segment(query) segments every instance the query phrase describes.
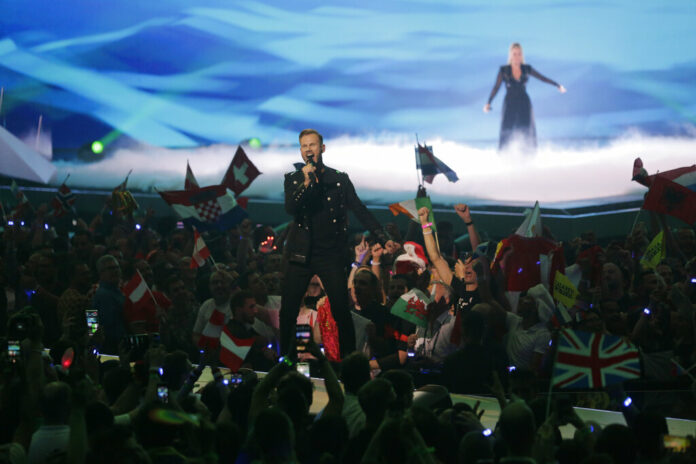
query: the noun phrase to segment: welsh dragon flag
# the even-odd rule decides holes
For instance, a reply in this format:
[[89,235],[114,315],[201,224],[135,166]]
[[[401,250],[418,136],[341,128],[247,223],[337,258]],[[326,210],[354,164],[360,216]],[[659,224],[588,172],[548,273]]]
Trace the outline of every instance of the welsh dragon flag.
[[414,288],[400,297],[394,304],[391,309],[392,314],[414,324],[417,326],[425,328],[428,326],[427,313],[427,307],[432,301],[428,296],[419,290]]

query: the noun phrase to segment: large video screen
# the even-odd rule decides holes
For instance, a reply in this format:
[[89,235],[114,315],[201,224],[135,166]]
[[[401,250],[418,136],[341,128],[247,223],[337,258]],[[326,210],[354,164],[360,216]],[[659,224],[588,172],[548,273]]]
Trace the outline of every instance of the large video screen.
[[[169,187],[182,182],[186,158],[212,183],[226,167],[237,143],[257,137],[262,145],[255,158],[267,175],[292,169],[292,160],[297,161],[297,132],[314,126],[347,154],[331,161],[354,176],[363,175],[362,186],[376,196],[383,189],[400,192],[409,173],[392,181],[373,175],[405,160],[412,164],[415,134],[434,146],[435,154],[460,171],[502,171],[504,180],[526,166],[539,176],[559,177],[568,161],[593,155],[629,173],[633,156],[642,154],[652,169],[669,169],[693,160],[696,108],[696,4],[690,0],[663,2],[613,1],[609,2],[401,0],[335,2],[317,1],[264,1],[183,0],[143,1],[8,0],[0,17],[0,85],[3,89],[0,117],[7,130],[23,138],[35,136],[38,118],[60,175],[71,171],[77,184],[108,184],[134,167],[133,181],[146,187],[166,153],[150,165],[115,155],[101,162],[99,177],[73,157],[76,149],[99,139],[120,149],[126,140],[130,155],[176,151],[176,170],[149,183]],[[504,87],[499,90],[489,114],[482,111],[512,41],[522,44],[525,61],[540,73],[566,87],[566,94],[533,77],[527,84],[540,144],[535,163],[523,155],[511,161],[497,151]],[[433,188],[447,195],[526,200],[541,194],[502,194],[487,186],[493,178],[483,176],[476,192],[438,180]],[[198,148],[212,146],[233,146],[222,155],[194,155]],[[633,185],[599,193],[618,196],[636,191]],[[259,183],[252,195],[273,196],[272,187]],[[572,191],[555,199],[580,198],[584,193]],[[667,151],[662,142],[666,137],[676,144]],[[375,164],[371,170],[359,166],[364,160]]]

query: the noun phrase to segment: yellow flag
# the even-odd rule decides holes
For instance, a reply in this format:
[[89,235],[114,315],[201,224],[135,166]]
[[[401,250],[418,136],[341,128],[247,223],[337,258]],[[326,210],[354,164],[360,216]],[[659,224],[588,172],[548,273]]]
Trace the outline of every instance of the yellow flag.
[[563,304],[567,308],[572,308],[575,304],[576,300],[579,295],[579,291],[577,289],[569,279],[558,271],[556,271],[553,288],[553,295],[554,299]]
[[661,230],[650,243],[646,249],[643,256],[640,261],[642,266],[648,268],[655,269],[658,264],[666,257],[666,244],[664,240],[664,234]]

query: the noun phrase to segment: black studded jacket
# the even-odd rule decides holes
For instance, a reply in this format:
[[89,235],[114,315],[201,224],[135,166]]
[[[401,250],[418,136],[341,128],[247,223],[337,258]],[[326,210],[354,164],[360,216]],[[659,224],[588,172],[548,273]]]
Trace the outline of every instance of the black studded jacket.
[[304,175],[300,169],[286,174],[284,184],[286,210],[294,219],[289,232],[285,250],[288,261],[302,263],[307,262],[310,256],[333,251],[337,255],[345,253],[348,225],[348,210],[352,211],[360,222],[383,244],[388,238],[378,222],[359,199],[347,174],[325,166],[323,172],[318,175],[318,182],[304,186]]

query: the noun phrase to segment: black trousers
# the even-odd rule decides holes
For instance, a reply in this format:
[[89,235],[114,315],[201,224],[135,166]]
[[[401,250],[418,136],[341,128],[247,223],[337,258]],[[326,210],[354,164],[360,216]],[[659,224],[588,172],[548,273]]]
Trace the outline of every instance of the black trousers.
[[296,321],[302,301],[311,278],[316,274],[320,278],[330,303],[332,315],[337,324],[341,356],[345,357],[355,350],[355,331],[349,308],[349,298],[347,286],[347,276],[344,264],[345,260],[343,256],[337,255],[333,256],[313,255],[307,264],[288,263],[286,270],[283,284],[280,314],[280,348],[283,355],[288,353],[296,332]]

